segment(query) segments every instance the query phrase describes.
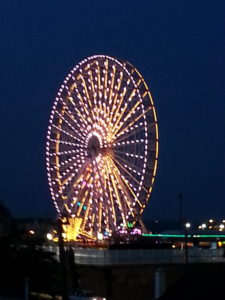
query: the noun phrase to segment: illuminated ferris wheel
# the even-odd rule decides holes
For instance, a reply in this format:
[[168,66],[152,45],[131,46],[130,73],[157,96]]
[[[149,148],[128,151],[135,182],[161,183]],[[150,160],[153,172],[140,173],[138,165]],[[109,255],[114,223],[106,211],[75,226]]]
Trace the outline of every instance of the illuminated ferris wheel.
[[158,155],[158,130],[156,112],[150,92],[142,76],[130,63],[103,55],[96,55],[87,58],[74,67],[65,79],[59,90],[51,113],[47,136],[47,165],[48,179],[52,198],[59,214],[73,219],[76,225],[76,234],[95,236],[100,233],[106,235],[121,228],[126,228],[135,223],[142,214],[150,196],[156,172]]

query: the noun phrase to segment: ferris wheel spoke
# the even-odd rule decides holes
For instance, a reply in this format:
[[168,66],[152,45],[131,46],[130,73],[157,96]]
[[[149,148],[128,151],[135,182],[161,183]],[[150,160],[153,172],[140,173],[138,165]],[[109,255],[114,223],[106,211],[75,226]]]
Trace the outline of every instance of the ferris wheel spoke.
[[[76,174],[76,175],[72,177],[76,179],[73,180],[73,183],[71,183],[67,198],[66,197],[67,202],[70,201],[71,203],[71,207],[75,207],[73,206],[78,202],[78,198],[81,193],[83,192],[85,185],[86,184],[81,185],[82,180],[85,181],[85,179],[88,183],[90,176],[90,175],[87,171],[85,172],[86,168],[81,174],[81,172]],[[70,178],[70,181],[72,181],[72,178]],[[72,201],[73,197],[75,200]],[[75,197],[73,196],[75,193]],[[81,205],[81,203],[78,204]],[[83,207],[83,204],[82,205]]]
[[113,221],[114,225],[116,225],[116,218],[115,207],[113,198],[113,194],[112,193],[113,189],[111,183],[111,171],[109,165],[108,167],[108,163],[107,158],[105,158],[106,166],[108,172],[107,173],[107,182],[109,193],[110,198],[111,206],[112,215],[114,220]]
[[69,146],[73,146],[79,148],[84,148],[84,146],[79,144],[77,144],[70,142],[64,141],[57,139],[59,140],[55,139],[49,138],[49,141],[54,142],[60,144],[68,145]]
[[143,160],[144,158],[144,156],[136,154],[126,152],[115,149],[114,148],[114,152],[119,153],[117,154],[122,154],[128,157],[137,158]]
[[98,177],[96,176],[99,176],[96,171],[96,167],[95,163],[92,158],[91,161],[93,173],[93,178],[94,194],[94,201],[96,202],[95,209],[95,213],[94,211],[95,216],[95,220],[97,215],[98,221],[97,225],[99,228],[99,203],[101,200],[99,201],[100,196],[100,192],[99,181],[97,184]]
[[118,83],[116,96],[115,97],[114,102],[116,105],[117,98],[120,91],[121,86],[124,75],[125,74],[121,71],[120,70],[119,76],[118,80],[117,78]]
[[[109,106],[110,104],[112,108],[112,112],[110,120],[111,120],[111,122],[116,115],[116,111],[114,115],[114,112],[117,107],[117,105],[116,105],[119,93],[121,87],[121,83],[123,78],[123,73],[121,70],[120,75],[120,77],[118,79],[119,82],[118,83],[117,91],[115,92],[115,96],[113,100],[111,98],[109,101]],[[119,112],[119,109],[122,103],[124,97],[126,93],[126,89],[124,89],[124,94],[120,94],[121,96],[120,101],[119,99],[119,104],[117,112],[118,110]],[[112,92],[112,89],[111,90]]]
[[90,226],[93,233],[95,221],[96,215],[97,214],[93,213],[91,219],[91,226]]
[[[126,204],[128,208],[132,215],[133,215],[133,213],[131,209],[132,202],[133,202],[130,195],[127,190],[124,178],[125,177],[121,176],[121,173],[119,169],[115,164],[115,163],[111,158],[110,160],[112,164],[113,168],[115,171],[114,173],[116,177],[118,182],[122,188],[122,189],[124,192],[126,196],[129,201],[125,201]],[[128,217],[128,214],[126,210],[126,214]]]
[[[126,121],[132,114],[139,105],[141,102],[140,100],[136,102],[132,109],[131,108],[125,118],[123,115],[124,115],[127,110],[128,105],[131,101],[132,99],[135,95],[135,91],[136,89],[134,88],[129,97],[127,102],[124,103],[124,107],[122,108],[120,113],[119,114],[119,109],[122,103],[120,104],[115,113],[113,119],[116,119],[115,123],[112,129],[112,133],[117,127],[117,126],[123,116],[123,121],[123,122],[127,122]],[[126,88],[125,92],[125,94],[127,90]],[[117,116],[119,117],[116,117]]]
[[95,158],[93,161],[93,167],[96,168],[98,175],[101,189],[100,190],[100,197],[98,213],[99,227],[98,225],[100,232],[101,230],[102,216],[102,212],[104,197],[105,193],[102,192],[105,190],[105,185],[103,183],[102,179],[102,175],[100,173],[99,167],[97,162]]
[[135,146],[145,143],[145,140],[140,138],[141,139],[125,140],[127,141],[117,142],[112,145],[117,148],[116,149],[123,147],[125,147],[129,148],[129,146]]
[[81,166],[81,164],[83,164],[88,157],[85,157],[79,154],[80,155],[74,155],[68,158],[68,156],[63,156],[61,160],[60,159],[60,164],[57,165],[59,166],[61,171],[62,171],[69,166],[72,171],[71,166],[72,165],[73,165],[73,169],[77,168]]
[[66,215],[71,212],[67,204],[65,203],[61,203],[59,207],[59,208],[62,213],[62,215]]
[[94,94],[96,92],[94,84],[93,75],[92,70],[88,70],[89,79],[91,84],[92,92]]
[[[85,81],[83,76],[81,75],[80,74],[81,81],[82,79],[83,86],[85,90],[85,93],[87,97],[89,106],[92,111],[92,105],[90,99],[90,97],[86,83],[86,81]],[[86,107],[85,104],[84,106]]]
[[90,121],[89,118],[85,119],[84,115],[83,117],[83,112],[82,114],[76,107],[75,111],[77,112],[78,117],[79,117],[81,122],[86,126],[88,126],[88,122],[86,121]]
[[96,104],[97,103],[96,99],[97,95],[97,86],[95,90],[95,87],[94,81],[93,79],[93,75],[91,70],[88,71],[89,78],[91,85],[92,92],[95,100],[93,101],[95,102],[91,103],[90,98],[89,98],[91,110],[93,117],[94,121],[97,121],[98,123],[99,114],[98,116],[98,111],[97,107],[98,108]]
[[96,67],[97,69],[95,71],[97,75],[97,80],[98,90],[101,90],[101,80],[100,73],[100,69],[98,61],[96,61]]
[[121,187],[123,192],[124,202],[126,205],[126,219],[128,218],[129,212],[133,215],[133,208],[131,207],[133,202],[132,197],[133,197],[129,191],[126,186],[125,178],[122,175],[118,169],[119,168],[115,168],[114,173],[117,179],[118,185],[119,183]]
[[111,74],[110,72],[111,80],[110,78],[111,84],[109,81],[110,86],[109,99],[109,104],[112,100],[112,94],[114,89],[114,85],[116,70],[116,66],[114,65],[112,65],[113,72]]
[[[77,85],[75,83],[75,91],[79,100],[79,103],[81,103],[81,107],[84,109],[86,114],[90,116],[91,113],[92,117],[92,121],[94,121],[96,117],[95,115],[95,111],[93,110],[93,106],[90,100],[90,96],[88,92],[88,88],[87,87],[86,82],[81,74],[82,83],[85,89],[85,93],[87,97],[88,101],[87,100],[88,106],[86,103],[85,105],[85,100],[81,95],[81,94],[78,89]],[[75,105],[74,103],[74,107],[76,107]],[[90,114],[89,112],[90,110]]]
[[[101,105],[101,101],[99,100],[97,102],[97,95],[99,99],[103,98],[102,97],[101,81],[100,74],[100,70],[98,62],[96,62],[96,67],[95,72],[97,75],[97,77],[95,77],[96,84],[94,84],[95,90],[94,95],[94,110],[96,114],[97,118],[97,122],[99,123],[99,117],[100,119],[99,113],[100,113],[102,109]],[[94,81],[92,82],[94,83]]]
[[[81,119],[79,119],[81,123],[82,123],[84,128],[88,125],[88,124],[87,120],[83,117],[83,113],[81,113],[79,109],[78,110],[77,106],[74,106],[74,112],[76,112],[76,115]],[[65,112],[77,125],[78,123],[74,115],[70,110],[68,106],[63,100],[64,99],[60,98],[61,101],[64,105],[66,109]],[[72,103],[71,100],[70,103]]]
[[123,122],[125,122],[131,117],[134,112],[135,114],[136,109],[139,108],[139,104],[141,104],[141,101],[137,101],[136,103],[130,111],[129,109],[129,113],[125,116],[122,115],[123,119]]
[[153,125],[154,127],[156,123],[152,123],[148,125],[143,125],[143,123],[140,123],[138,126],[137,124],[132,127],[131,127],[126,131],[124,131],[123,136],[122,134],[120,138],[117,138],[117,135],[116,138],[116,143],[118,143],[128,139],[130,136],[134,136],[136,134],[141,133],[145,131],[150,130],[150,129]]
[[[116,122],[117,118],[116,120],[116,117],[118,114],[121,106],[124,100],[124,98],[126,94],[127,90],[125,86],[123,89],[123,93],[121,94],[120,99],[118,104],[117,106],[115,102],[112,106],[112,110],[110,119],[110,123],[111,123],[113,122],[111,121]],[[112,126],[115,127],[115,125]]]
[[63,183],[61,184],[63,185],[67,183],[69,179],[71,182],[71,179],[75,177],[75,178],[72,185],[74,189],[84,177],[85,171],[89,164],[90,164],[90,160],[86,160],[84,164],[83,162],[83,166],[82,164],[80,168],[76,173],[75,175],[73,172],[72,176],[73,174],[72,178],[68,178],[64,179]]
[[60,168],[60,172],[65,173],[77,171],[78,173],[78,169],[81,168],[82,164],[86,161],[85,160],[81,160],[76,158],[77,157],[74,157],[68,160],[66,160],[60,163],[58,166]]
[[87,225],[89,213],[90,212],[92,197],[92,190],[90,190],[90,196],[91,197],[87,198],[87,204],[86,209],[83,220],[82,226],[82,230],[85,230],[86,225]]
[[128,180],[125,179],[125,177],[122,177],[124,182],[126,185],[128,189],[131,193],[135,200],[135,202],[137,202],[138,203],[141,208],[142,206],[142,205],[140,201],[138,199],[135,192],[134,191],[128,181]]
[[102,203],[100,200],[99,202],[98,217],[98,231],[101,232],[102,228]]
[[[65,124],[71,129],[72,129],[73,132],[77,132],[76,133],[82,140],[83,138],[83,136],[79,133],[81,132],[77,131],[80,130],[80,126],[76,125],[78,124],[74,122],[77,127],[78,130],[76,130],[68,121],[68,120],[65,119],[64,116],[57,111],[55,111],[55,112],[61,119],[64,123]],[[73,119],[72,119],[73,121],[75,120]],[[71,120],[71,117],[70,118]]]
[[123,108],[122,107],[120,114],[119,112],[119,117],[117,118],[115,123],[113,125],[112,129],[110,133],[111,133],[110,137],[112,137],[115,130],[116,127],[117,129],[118,124],[123,116],[124,113],[127,109],[128,104],[126,103]]
[[82,141],[76,137],[74,136],[70,133],[57,126],[53,124],[52,127],[56,129],[57,130],[58,130],[63,133],[75,140],[79,141],[79,142],[83,143],[83,141]]
[[116,130],[114,133],[114,137],[116,136],[118,137],[124,133],[122,132],[124,132],[132,126],[143,117],[147,114],[146,113],[152,109],[152,107],[150,107],[148,108],[137,117],[133,120],[125,127],[122,126],[124,125],[120,125]]
[[74,154],[75,153],[80,153],[79,157],[81,154],[82,156],[82,152],[85,150],[81,149],[72,149],[74,150],[69,150],[56,153],[49,153],[49,156],[53,157],[55,156],[70,155]]
[[88,188],[87,191],[86,189],[82,198],[81,197],[81,202],[79,202],[80,205],[79,206],[76,214],[78,218],[79,217],[80,217],[83,207],[84,209],[85,200],[86,200],[89,193],[89,192]]
[[[61,178],[63,179],[61,182],[61,187],[65,186],[66,185],[75,177],[77,176],[73,173],[74,174],[71,174],[67,177],[63,178],[65,179]],[[67,173],[66,175],[68,175]]]
[[[143,173],[143,169],[140,168],[134,164],[129,161],[124,159],[118,155],[114,153],[114,156],[119,160],[122,162],[123,162],[124,165],[129,165],[131,169],[132,168],[135,169],[141,173]],[[152,175],[146,171],[145,170],[145,174],[149,176]]]
[[[80,93],[79,92],[79,91],[76,87],[75,92],[70,92],[70,93],[78,98],[78,102],[77,102],[75,106],[75,104],[73,100],[74,100],[73,97],[69,96],[67,99],[70,101],[76,111],[78,106],[82,112],[83,110],[83,114],[84,113],[88,116],[90,116],[89,112]],[[79,102],[79,106],[78,104]]]
[[[114,160],[111,156],[111,160],[112,162],[113,160],[115,167],[117,163],[118,167],[117,165],[117,170],[119,165],[119,168],[123,170],[132,180],[136,182],[139,187],[140,181],[137,180],[124,166],[117,161],[119,160]],[[148,193],[148,192],[142,185],[142,189],[146,192]]]
[[104,79],[104,97],[106,100],[107,96],[107,87],[108,73],[108,68],[109,62],[107,58],[104,63],[105,68],[104,70],[105,74]]
[[114,176],[115,176],[113,168],[111,168],[110,164],[108,164],[110,171],[110,177],[113,189],[113,192],[114,190],[116,196],[116,200],[118,204],[119,209],[121,214],[122,220],[123,218],[123,223],[126,224],[124,208],[122,204],[122,203],[118,189],[118,183],[115,179]]
[[108,229],[108,231],[110,230],[110,226],[114,226],[114,221],[111,213],[109,213],[109,209],[110,210],[112,211],[110,197],[110,192],[108,184],[107,167],[106,163],[104,158],[103,157],[104,163],[104,168],[103,166],[104,171],[104,175],[103,177],[104,181],[104,185],[105,191],[104,189],[104,194],[106,198],[104,202],[103,203],[103,212],[104,220],[106,228],[106,232]]
[[[140,176],[142,176],[141,171],[140,173],[141,169],[139,168],[140,171],[138,171],[136,168],[135,170],[133,166],[132,168],[133,165],[129,166],[129,161],[125,161],[124,159],[123,166],[134,174],[134,175],[142,177]],[[118,161],[119,157],[116,158],[118,159],[116,159],[112,157],[113,161]]]
[[74,122],[72,123],[75,123],[79,129],[83,129],[81,130],[85,131],[87,125],[85,124],[87,123],[80,122],[82,123],[78,123],[78,122],[75,118],[73,114],[69,109],[67,105],[66,105],[64,101],[61,102],[64,104],[65,108],[66,108],[64,113]]

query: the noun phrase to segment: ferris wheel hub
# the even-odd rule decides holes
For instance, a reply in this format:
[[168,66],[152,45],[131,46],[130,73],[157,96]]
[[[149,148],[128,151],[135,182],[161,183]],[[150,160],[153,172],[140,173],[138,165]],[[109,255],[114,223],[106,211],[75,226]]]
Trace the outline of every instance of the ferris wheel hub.
[[88,156],[93,157],[97,156],[101,151],[100,143],[99,139],[96,135],[92,135],[89,140],[88,142],[87,149]]

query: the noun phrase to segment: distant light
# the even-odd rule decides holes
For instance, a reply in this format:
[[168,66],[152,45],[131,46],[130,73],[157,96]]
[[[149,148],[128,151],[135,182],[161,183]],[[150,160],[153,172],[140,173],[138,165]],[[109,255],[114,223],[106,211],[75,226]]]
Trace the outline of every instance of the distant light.
[[137,228],[134,228],[132,232],[131,233],[131,234],[136,235],[141,235],[142,234],[141,229]]
[[120,230],[119,229],[119,233],[122,234],[127,234],[127,230],[123,228]]
[[221,247],[222,246],[222,242],[220,241],[218,241],[218,247]]
[[208,226],[204,223],[200,226],[202,226],[202,229],[204,229]]
[[209,223],[213,223],[213,219],[209,219]]
[[29,233],[33,235],[34,235],[35,232],[33,230],[29,230]]
[[187,229],[191,227],[191,225],[188,221],[185,225],[185,226]]
[[224,224],[220,224],[219,227],[221,230],[225,228],[225,225]]
[[66,238],[66,236],[67,238],[66,233],[63,232],[62,235],[63,238]]
[[103,240],[103,234],[99,232],[98,231],[97,238],[98,236],[98,240]]
[[173,244],[172,247],[173,249],[177,247]]
[[47,235],[46,235],[48,240],[52,240],[53,239],[53,235],[51,233],[47,233]]

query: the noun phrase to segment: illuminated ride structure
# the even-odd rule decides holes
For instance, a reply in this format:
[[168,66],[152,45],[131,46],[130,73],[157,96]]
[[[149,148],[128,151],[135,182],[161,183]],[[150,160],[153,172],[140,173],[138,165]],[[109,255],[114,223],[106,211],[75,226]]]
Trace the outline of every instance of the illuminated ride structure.
[[113,232],[133,226],[140,218],[149,199],[156,173],[158,154],[158,130],[156,112],[150,92],[141,74],[130,63],[103,55],[95,55],[83,60],[68,74],[60,88],[53,106],[48,127],[46,152],[48,179],[52,198],[60,217],[68,219],[67,232],[67,238],[75,240],[77,236],[81,236],[95,239],[99,236],[109,236]]

